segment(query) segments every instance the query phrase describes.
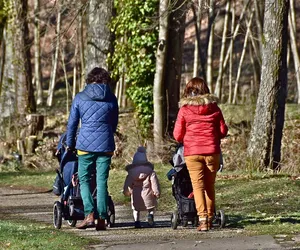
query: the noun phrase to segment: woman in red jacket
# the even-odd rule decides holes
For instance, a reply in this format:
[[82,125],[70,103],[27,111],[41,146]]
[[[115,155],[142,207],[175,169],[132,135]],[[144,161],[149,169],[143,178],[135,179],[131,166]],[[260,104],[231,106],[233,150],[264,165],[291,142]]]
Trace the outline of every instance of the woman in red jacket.
[[220,162],[220,140],[227,135],[228,129],[226,125],[221,111],[217,104],[218,98],[210,93],[209,89],[205,81],[201,78],[195,77],[188,82],[184,91],[184,96],[179,102],[180,109],[178,113],[173,133],[175,140],[184,145],[184,154],[185,160],[191,179],[196,207],[199,218],[199,225],[197,230],[202,231],[208,231],[212,226],[212,222],[214,213],[215,199],[215,182],[216,174],[218,170]]

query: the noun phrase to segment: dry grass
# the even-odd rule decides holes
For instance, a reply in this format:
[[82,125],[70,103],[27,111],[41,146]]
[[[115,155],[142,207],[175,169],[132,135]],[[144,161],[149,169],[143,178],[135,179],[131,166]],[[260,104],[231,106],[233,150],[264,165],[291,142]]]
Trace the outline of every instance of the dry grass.
[[[222,147],[225,165],[224,163],[225,170],[232,171],[243,171],[250,174],[259,171],[259,167],[248,159],[247,154],[247,150],[248,140],[254,115],[254,106],[224,106],[222,108],[225,119],[229,127],[229,136],[223,140],[221,145]],[[288,104],[286,107],[285,123],[283,133],[281,153],[281,172],[284,173],[294,175],[299,175],[300,167],[300,158],[298,157],[300,154],[300,115],[299,106]]]

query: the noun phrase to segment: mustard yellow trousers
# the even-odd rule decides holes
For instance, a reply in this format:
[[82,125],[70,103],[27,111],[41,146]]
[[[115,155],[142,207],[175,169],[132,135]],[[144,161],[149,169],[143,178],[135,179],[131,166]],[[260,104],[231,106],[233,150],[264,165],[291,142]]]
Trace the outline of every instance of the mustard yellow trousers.
[[214,214],[215,206],[215,184],[216,174],[219,168],[220,160],[220,154],[214,154],[212,155],[198,155],[186,156],[185,160],[190,176],[192,184],[194,195],[195,203],[198,215],[200,220],[206,218],[212,218]]

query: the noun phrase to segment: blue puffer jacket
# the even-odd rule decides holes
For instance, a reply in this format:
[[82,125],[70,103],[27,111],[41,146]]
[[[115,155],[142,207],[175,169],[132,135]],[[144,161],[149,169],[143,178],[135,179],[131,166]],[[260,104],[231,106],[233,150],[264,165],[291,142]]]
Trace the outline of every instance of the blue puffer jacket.
[[[116,132],[118,121],[118,105],[116,97],[111,91],[108,85],[97,83],[87,84],[84,90],[76,95],[73,101],[68,121],[66,143],[68,147],[77,149],[82,151],[93,152],[113,152],[115,149],[114,132]],[[76,146],[75,145],[75,139],[79,123],[81,120],[81,125],[79,133],[77,137]]]

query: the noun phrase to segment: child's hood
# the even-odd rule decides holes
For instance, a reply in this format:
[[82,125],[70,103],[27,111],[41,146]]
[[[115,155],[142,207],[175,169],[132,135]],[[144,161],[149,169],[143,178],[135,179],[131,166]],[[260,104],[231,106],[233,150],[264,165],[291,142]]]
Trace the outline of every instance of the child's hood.
[[145,180],[148,176],[152,174],[153,170],[153,164],[152,166],[148,165],[140,165],[132,167],[127,170],[129,175],[131,175],[134,180]]

